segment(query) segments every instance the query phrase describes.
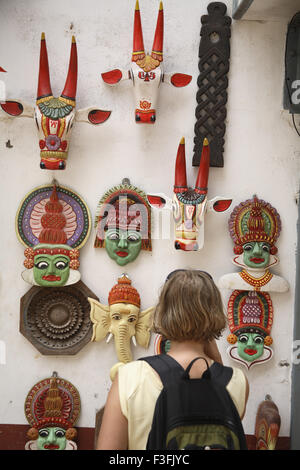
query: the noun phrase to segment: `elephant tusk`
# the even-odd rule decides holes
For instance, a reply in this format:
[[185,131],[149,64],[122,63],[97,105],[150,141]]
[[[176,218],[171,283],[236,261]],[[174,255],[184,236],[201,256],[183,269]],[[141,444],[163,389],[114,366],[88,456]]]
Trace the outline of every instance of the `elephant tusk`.
[[135,335],[132,336],[132,341],[135,347],[137,346]]
[[106,344],[107,342],[108,344],[111,339],[113,335],[114,334],[110,333],[107,338],[106,340]]

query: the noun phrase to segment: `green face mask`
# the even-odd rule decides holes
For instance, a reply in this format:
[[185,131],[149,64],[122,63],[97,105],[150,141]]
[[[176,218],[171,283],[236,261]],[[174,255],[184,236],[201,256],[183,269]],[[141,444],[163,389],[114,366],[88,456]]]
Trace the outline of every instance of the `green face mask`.
[[53,255],[41,254],[34,257],[34,262],[33,273],[35,282],[39,285],[44,287],[48,287],[52,286],[54,287],[61,286],[65,285],[69,277],[70,269],[69,265],[70,259],[66,256],[61,254]]
[[39,436],[37,440],[37,446],[38,450],[64,450],[66,446],[65,430],[61,428],[57,427],[46,427],[48,428],[43,428],[39,430]]
[[113,229],[107,229],[105,236],[105,248],[107,252],[111,259],[115,260],[120,266],[123,266],[130,262],[134,261],[137,257],[141,249],[142,241],[140,233],[136,231],[130,230],[129,231],[115,228]]
[[248,267],[253,268],[265,268],[269,265],[270,255],[270,247],[268,243],[262,242],[249,242],[245,244],[244,243],[243,248],[244,252],[243,257],[244,262]]
[[252,362],[262,356],[264,349],[264,337],[256,333],[243,333],[238,336],[238,344],[237,342],[238,353],[241,358],[249,362]]

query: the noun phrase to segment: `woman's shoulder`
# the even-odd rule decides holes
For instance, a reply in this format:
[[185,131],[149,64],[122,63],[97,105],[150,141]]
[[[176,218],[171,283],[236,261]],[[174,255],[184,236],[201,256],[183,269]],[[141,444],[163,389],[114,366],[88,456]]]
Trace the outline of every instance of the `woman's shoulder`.
[[143,382],[150,382],[155,386],[161,389],[161,383],[160,379],[158,375],[150,365],[144,360],[140,359],[140,360],[133,361],[120,366],[118,373],[119,373],[119,381],[124,382],[131,384],[132,391],[139,385]]

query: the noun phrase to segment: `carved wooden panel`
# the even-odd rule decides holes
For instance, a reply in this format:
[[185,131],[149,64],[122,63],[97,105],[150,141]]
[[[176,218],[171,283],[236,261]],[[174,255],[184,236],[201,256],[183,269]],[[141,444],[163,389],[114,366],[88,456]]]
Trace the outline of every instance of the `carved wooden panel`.
[[88,300],[89,297],[99,300],[91,290],[81,281],[70,286],[48,288],[34,286],[21,298],[20,319],[20,331],[33,345],[42,355],[73,355],[80,351],[87,343],[91,341],[92,333],[92,324],[90,318],[90,306]]
[[217,167],[224,167],[223,156],[224,137],[226,128],[225,120],[226,116],[227,90],[230,52],[231,18],[226,16],[227,6],[221,2],[213,2],[208,5],[208,14],[201,17],[202,26],[200,34],[201,37],[199,49],[199,62],[198,91],[196,95],[197,104],[195,114],[197,120],[194,129],[195,134],[194,141],[194,147],[193,166],[199,166],[203,142],[205,136],[208,140],[210,145],[210,166]]

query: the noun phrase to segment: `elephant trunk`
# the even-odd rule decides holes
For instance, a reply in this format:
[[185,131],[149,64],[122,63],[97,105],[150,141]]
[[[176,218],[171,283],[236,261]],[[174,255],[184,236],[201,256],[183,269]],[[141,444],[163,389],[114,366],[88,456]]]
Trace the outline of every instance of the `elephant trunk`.
[[115,338],[115,344],[118,360],[124,363],[126,363],[132,361],[132,356],[130,346],[130,342],[131,334],[127,325],[120,325],[118,329],[114,334]]

